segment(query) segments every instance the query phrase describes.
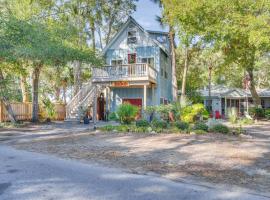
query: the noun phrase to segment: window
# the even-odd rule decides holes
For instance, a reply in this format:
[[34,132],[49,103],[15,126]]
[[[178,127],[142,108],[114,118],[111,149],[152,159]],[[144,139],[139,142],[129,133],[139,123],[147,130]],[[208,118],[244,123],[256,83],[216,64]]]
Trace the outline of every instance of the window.
[[164,71],[162,67],[160,71],[161,75],[162,77],[164,75]]
[[150,65],[148,66],[154,67],[154,58],[141,58],[141,63],[145,63]]
[[113,66],[122,65],[123,64],[123,60],[111,60],[111,65]]
[[128,64],[132,64],[136,63],[136,54],[128,54]]
[[205,102],[206,106],[205,104],[207,110],[210,112],[212,112],[212,100],[206,100]]
[[164,104],[164,98],[160,98],[160,104]]
[[168,104],[168,100],[166,99],[164,99],[164,104],[167,105]]
[[127,34],[127,44],[136,44],[137,42],[137,31],[135,26],[131,25],[130,24]]
[[167,79],[168,78],[168,74],[166,70],[164,75],[165,79]]

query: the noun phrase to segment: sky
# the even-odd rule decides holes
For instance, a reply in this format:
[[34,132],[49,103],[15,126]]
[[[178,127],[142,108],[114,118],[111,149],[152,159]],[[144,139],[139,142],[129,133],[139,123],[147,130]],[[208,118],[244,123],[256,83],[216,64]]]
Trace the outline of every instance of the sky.
[[141,26],[147,30],[164,31],[157,21],[155,20],[157,15],[161,16],[161,10],[158,4],[153,3],[151,0],[140,0],[136,3],[137,7],[136,10],[132,15],[132,16]]

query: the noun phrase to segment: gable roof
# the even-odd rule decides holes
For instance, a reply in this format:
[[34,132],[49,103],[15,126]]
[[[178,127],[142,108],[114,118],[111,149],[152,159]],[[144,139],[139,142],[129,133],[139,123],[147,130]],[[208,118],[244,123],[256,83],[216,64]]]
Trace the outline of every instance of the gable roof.
[[162,44],[156,40],[150,37],[149,32],[151,31],[146,31],[135,19],[130,16],[129,16],[128,20],[125,23],[121,28],[114,36],[106,46],[103,50],[102,52],[103,56],[112,45],[121,34],[127,27],[130,23],[131,22],[132,22],[145,34],[147,38],[151,40],[158,46],[168,55],[169,55],[169,52],[167,48]]
[[[240,88],[230,88],[226,86],[222,85],[215,85],[211,87],[211,97],[215,97],[218,98],[223,97],[234,98],[238,98],[251,97],[251,93],[250,92]],[[258,89],[257,92],[260,97],[270,97],[270,89]],[[203,97],[207,97],[209,96],[209,92],[208,88],[206,88],[204,89],[199,91]]]

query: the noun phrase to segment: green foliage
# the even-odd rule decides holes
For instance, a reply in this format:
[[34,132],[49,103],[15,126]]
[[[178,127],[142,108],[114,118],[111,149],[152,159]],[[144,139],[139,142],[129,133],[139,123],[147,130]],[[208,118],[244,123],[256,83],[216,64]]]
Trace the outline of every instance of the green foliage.
[[116,130],[120,132],[129,132],[130,131],[130,127],[127,125],[118,125],[120,126],[115,126],[115,130]]
[[211,127],[210,131],[213,132],[217,133],[228,134],[230,131],[230,129],[226,126],[222,124],[218,124],[214,125],[213,127]]
[[208,125],[203,122],[197,122],[196,124],[195,122],[193,129],[196,130],[202,130],[206,132],[208,131]]
[[116,127],[111,125],[107,125],[98,129],[100,129],[100,130],[104,131],[108,131],[109,132],[114,130],[115,128]]
[[49,119],[53,119],[55,117],[56,113],[54,104],[51,102],[49,98],[44,98],[42,101],[42,102],[47,114],[47,116]]
[[[223,55],[222,64],[227,66],[233,64],[237,64],[250,75],[252,95],[255,105],[259,104],[259,99],[255,88],[256,84],[254,77],[255,64],[259,57],[268,53],[270,49],[270,40],[269,36],[270,28],[269,23],[270,17],[269,13],[270,7],[269,1],[261,0],[247,0],[243,1],[239,0],[218,0],[220,1],[212,0],[203,1],[201,0],[179,0],[175,1],[167,0],[163,0],[165,20],[178,31],[180,36],[191,35],[195,35],[197,39],[202,40],[205,46],[213,48],[216,51],[222,52]],[[217,66],[213,59],[209,59],[213,66]]]
[[196,104],[188,106],[187,106],[181,109],[181,115],[180,117],[181,121],[182,121],[190,123],[194,122],[194,121],[196,117],[200,117],[203,113],[206,113],[206,109],[205,111],[204,105],[199,103],[200,104]]
[[187,130],[189,127],[189,123],[180,121],[179,121],[175,123],[175,126],[180,130]]
[[228,113],[229,121],[234,124],[237,123],[238,116],[237,111],[235,108],[230,108],[232,109],[228,109]]
[[132,132],[138,133],[142,133],[149,132],[148,129],[148,127],[139,127],[135,126],[132,130]]
[[1,122],[0,124],[0,128],[21,128],[26,126],[27,124],[21,121],[17,121],[16,123],[10,122]]
[[269,109],[265,109],[265,116],[269,121],[270,117],[270,109],[268,108]]
[[109,114],[108,119],[111,121],[117,121],[119,119],[116,112],[112,112],[110,113]]
[[207,131],[199,129],[195,129],[193,132],[196,134],[200,135],[205,134],[207,134]]
[[151,127],[154,129],[166,129],[168,127],[168,123],[166,121],[162,120],[154,119],[151,123]]
[[163,104],[161,105],[160,105],[156,107],[156,111],[164,121],[169,121],[169,113],[172,112],[173,108],[172,104],[166,104],[168,105]]
[[254,117],[257,118],[261,118],[265,117],[265,113],[263,108],[255,107],[249,109],[249,114]]
[[251,119],[245,117],[240,119],[239,118],[238,123],[241,125],[249,125],[254,123],[255,122]]
[[139,127],[149,127],[150,125],[150,124],[147,120],[143,119],[138,120],[136,122],[136,126]]
[[118,107],[117,114],[121,123],[125,124],[129,124],[133,121],[134,121],[137,114],[139,110],[137,106],[134,106],[128,103],[124,103]]
[[151,114],[156,112],[157,108],[156,106],[147,106],[145,110],[145,111],[147,114]]

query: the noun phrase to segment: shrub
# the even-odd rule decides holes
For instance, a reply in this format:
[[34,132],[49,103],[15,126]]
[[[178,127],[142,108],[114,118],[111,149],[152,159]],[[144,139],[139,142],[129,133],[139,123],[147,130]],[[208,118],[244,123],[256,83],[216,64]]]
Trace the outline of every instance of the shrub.
[[142,120],[137,120],[136,122],[136,126],[139,127],[148,127],[150,125],[148,121],[144,119],[140,119]]
[[166,121],[162,120],[160,120],[154,119],[151,123],[152,128],[155,129],[166,129],[168,127],[168,123]]
[[111,112],[108,117],[109,120],[112,121],[117,121],[118,120],[118,116],[117,116],[116,112]]
[[241,119],[237,122],[241,125],[246,125],[253,124],[254,121],[251,119],[247,118],[243,118]]
[[208,131],[208,125],[202,122],[199,122],[195,123],[195,124],[193,128],[195,130],[202,130],[206,132]]
[[207,131],[202,130],[198,129],[194,130],[194,133],[197,134],[207,134]]
[[195,104],[193,105],[187,106],[181,109],[181,117],[180,115],[181,121],[182,121],[190,123],[194,122],[195,118],[199,116],[202,116],[203,113],[206,113],[206,109],[205,109],[203,104]]
[[229,121],[234,124],[238,121],[237,120],[238,117],[236,109],[232,108],[228,110],[228,113]]
[[173,108],[174,107],[170,104],[166,104],[168,105],[161,105],[156,107],[156,112],[160,115],[161,119],[165,121],[169,121],[169,113],[172,112]]
[[47,121],[51,121],[51,118],[52,120],[55,116],[56,115],[55,106],[51,101],[49,98],[46,98],[42,99],[42,101],[44,108],[46,112]]
[[175,125],[178,129],[183,130],[187,130],[189,127],[189,123],[185,122],[179,121],[175,123]]
[[249,114],[254,117],[258,118],[262,118],[265,117],[265,113],[263,109],[264,108],[254,107],[249,109]]
[[128,103],[123,103],[125,104],[120,105],[117,111],[117,114],[121,123],[124,124],[129,124],[133,121],[134,121],[139,109],[138,108],[137,106],[134,106]]
[[118,125],[120,126],[116,126],[115,129],[120,132],[129,132],[130,131],[130,127],[126,125]]
[[270,109],[266,109],[265,112],[265,116],[269,121],[270,117]]
[[148,127],[135,127],[133,130],[134,132],[139,133],[143,133],[148,132]]
[[100,128],[101,130],[106,131],[113,131],[115,128],[116,127],[111,125],[107,125],[105,126]]
[[212,132],[215,132],[224,134],[228,134],[230,131],[228,127],[222,124],[218,124],[214,125],[211,129]]

